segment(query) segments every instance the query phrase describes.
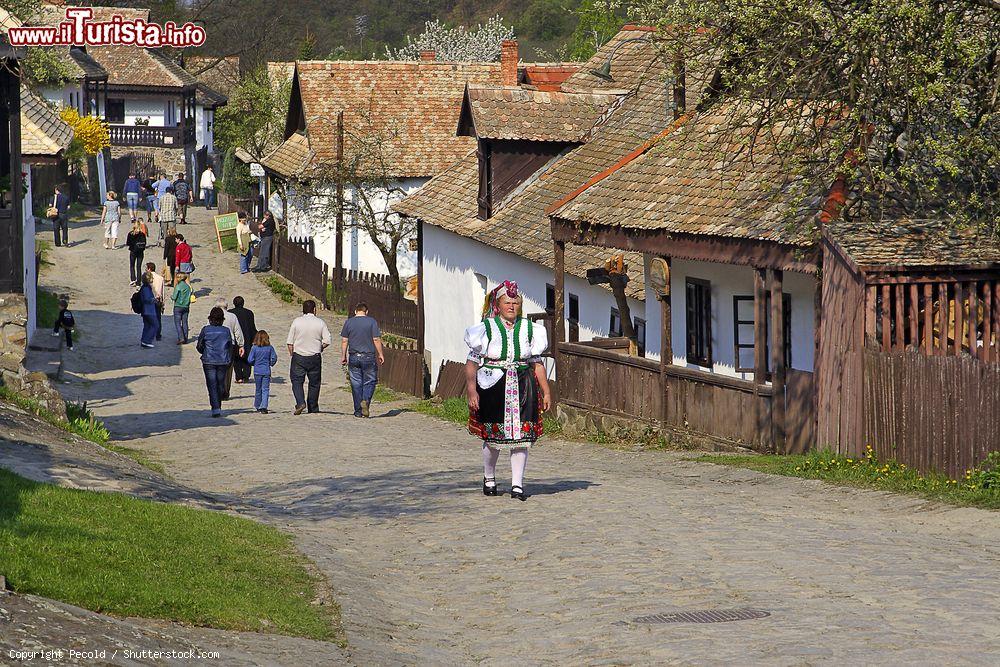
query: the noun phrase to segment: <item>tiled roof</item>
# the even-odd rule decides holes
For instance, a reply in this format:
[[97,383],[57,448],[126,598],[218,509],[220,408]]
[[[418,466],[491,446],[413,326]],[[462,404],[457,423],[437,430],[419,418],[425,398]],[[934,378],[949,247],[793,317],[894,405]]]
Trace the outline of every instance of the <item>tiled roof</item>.
[[305,136],[299,133],[294,133],[270,153],[261,160],[261,164],[267,169],[284,176],[289,176],[299,174],[305,169],[313,158],[313,154],[309,147],[309,143]]
[[[624,90],[631,88],[641,78],[647,74],[652,53],[650,38],[654,31],[648,27],[627,25],[602,46],[592,58],[562,84],[562,90],[569,92],[577,91]],[[601,66],[612,52],[612,81],[608,81],[593,74],[591,71]]]
[[402,177],[430,176],[441,171],[465,155],[474,145],[474,139],[456,136],[455,131],[464,90],[467,82],[500,84],[500,63],[469,63],[370,61],[307,61],[297,63],[296,75],[306,120],[306,136],[318,162],[329,162],[336,158],[336,114],[343,109],[345,116],[345,154],[351,155],[351,134],[379,132],[397,136],[391,141],[395,175]]
[[[472,154],[396,205],[395,210],[552,268],[552,249],[550,221],[545,209],[670,124],[673,116],[668,103],[673,94],[665,86],[667,72],[653,45],[645,40],[622,45],[614,59],[616,86],[629,88],[630,92],[592,130],[589,141],[569,152],[531,180],[487,221],[477,218],[478,169],[476,157]],[[569,273],[583,277],[586,269],[602,265],[611,251],[587,246],[567,246],[566,267]],[[630,266],[630,295],[640,297],[643,283],[641,255],[629,254],[627,260]],[[687,92],[689,106],[693,106],[705,86],[699,79],[689,78]],[[580,72],[599,66],[606,56],[600,52],[582,67]],[[635,30],[622,32],[613,39],[614,43],[647,32]],[[574,88],[586,93],[586,77]],[[616,65],[627,62],[629,66],[619,69]],[[634,78],[626,80],[629,71]]]
[[577,93],[547,92],[510,87],[493,87],[470,84],[467,90],[464,109],[470,113],[474,134],[479,138],[502,139],[522,139],[539,141],[582,142],[590,129],[617,96],[604,93]]
[[1000,241],[987,230],[975,227],[957,229],[939,220],[913,220],[907,219],[883,223],[838,221],[826,227],[827,234],[859,267],[873,269],[907,268],[914,269],[942,266],[967,266],[977,268],[995,267],[1000,264]]
[[99,79],[109,77],[107,72],[89,53],[77,48],[69,48],[66,53],[83,75],[92,78]]
[[564,63],[523,63],[519,65],[520,74],[519,83],[526,87],[544,91],[559,91],[562,83],[580,69],[581,63],[577,62],[568,62]]
[[198,81],[182,68],[157,50],[114,45],[112,46],[89,46],[88,52],[108,73],[108,83],[113,86],[176,87],[194,86]]
[[811,244],[811,220],[823,200],[820,196],[805,197],[797,195],[795,182],[781,171],[780,160],[775,157],[775,140],[760,135],[752,152],[747,150],[745,133],[729,131],[730,106],[717,106],[676,123],[651,145],[640,146],[633,159],[616,164],[608,174],[549,212],[560,219],[639,230],[650,230],[762,240],[801,245]]
[[58,113],[42,100],[37,97],[22,85],[20,93],[21,132],[22,154],[26,156],[55,156],[68,147],[73,137],[73,129],[59,117]]
[[196,85],[196,103],[205,107],[214,108],[225,105],[229,99],[225,95],[213,89],[199,80]]

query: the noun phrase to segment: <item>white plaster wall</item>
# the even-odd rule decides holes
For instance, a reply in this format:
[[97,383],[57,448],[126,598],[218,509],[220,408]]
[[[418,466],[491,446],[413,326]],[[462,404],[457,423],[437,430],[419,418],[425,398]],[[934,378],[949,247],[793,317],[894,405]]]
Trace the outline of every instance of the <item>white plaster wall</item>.
[[[290,196],[288,204],[289,233],[292,238],[301,239],[314,238],[316,255],[330,266],[335,266],[335,216],[333,204],[333,187],[326,189],[327,195],[315,195],[306,202],[302,197]],[[343,266],[348,269],[383,274],[387,273],[387,266],[379,250],[371,240],[367,232],[350,224],[350,216],[345,216]],[[404,239],[400,244],[397,255],[397,266],[401,279],[417,274],[417,253],[409,249],[409,239]],[[378,200],[383,210],[403,197],[410,194],[427,182],[428,178],[410,178],[397,181],[395,185],[406,194],[392,197],[391,201],[383,195]],[[357,196],[352,188],[345,188],[345,199]]]
[[214,111],[199,104],[195,109],[196,143],[196,151],[205,146],[209,153],[214,152],[214,132],[213,128],[214,120]]
[[[671,327],[674,365],[706,370],[686,361],[686,295],[685,284],[688,277],[708,280],[711,284],[712,308],[712,351],[714,372],[752,380],[752,373],[736,373],[735,365],[733,295],[753,296],[753,272],[752,268],[725,264],[673,259],[671,274]],[[814,367],[814,296],[818,283],[814,278],[805,274],[784,272],[784,292],[791,296],[792,368],[811,372]],[[647,283],[646,296],[647,334],[646,357],[660,359],[660,305]]]
[[23,210],[23,243],[24,293],[28,308],[26,331],[29,344],[36,330],[36,314],[37,304],[35,262],[35,220],[32,209],[31,165],[27,163],[22,163],[28,188],[22,204]]
[[[130,126],[134,125],[137,118],[149,119],[149,126],[160,127],[164,126],[167,101],[163,98],[137,98],[125,96],[125,117],[123,125]],[[123,99],[111,94],[112,99]],[[101,111],[103,116],[104,109],[102,104]]]
[[[546,284],[554,284],[553,272],[544,266],[434,226],[424,225],[424,252],[425,345],[430,355],[431,387],[435,386],[442,361],[465,361],[468,351],[462,338],[466,328],[480,321],[486,291],[505,279],[515,280],[524,296],[523,313],[528,314],[544,312]],[[568,275],[565,280],[567,317],[569,294],[578,295],[580,305],[580,340],[584,341],[607,335],[611,311],[616,305],[614,297],[607,289],[590,285],[583,279]],[[628,299],[634,317],[644,318],[644,304],[638,300]]]

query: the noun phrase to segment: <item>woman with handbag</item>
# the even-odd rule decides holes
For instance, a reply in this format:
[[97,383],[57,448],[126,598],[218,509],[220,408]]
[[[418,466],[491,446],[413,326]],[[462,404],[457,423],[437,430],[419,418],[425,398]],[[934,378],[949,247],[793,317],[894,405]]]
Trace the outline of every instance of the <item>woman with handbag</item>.
[[[116,249],[120,220],[120,202],[117,201],[117,196],[115,192],[109,191],[102,209],[101,222],[104,228],[104,236],[105,240],[104,245],[105,249]],[[133,283],[137,282],[137,278],[133,278]]]
[[195,269],[193,262],[193,253],[190,245],[186,243],[184,236],[181,234],[176,234],[177,241],[175,254],[177,270],[190,275]]

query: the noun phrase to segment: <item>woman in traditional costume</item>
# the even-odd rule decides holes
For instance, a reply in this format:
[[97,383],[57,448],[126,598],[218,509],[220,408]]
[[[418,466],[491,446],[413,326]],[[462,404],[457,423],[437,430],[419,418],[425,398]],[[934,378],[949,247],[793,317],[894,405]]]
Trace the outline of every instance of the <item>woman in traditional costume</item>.
[[465,330],[465,342],[470,350],[466,367],[467,393],[470,412],[469,432],[483,440],[483,458],[484,470],[483,493],[489,496],[499,495],[495,477],[496,464],[502,450],[509,450],[512,476],[511,497],[525,501],[523,478],[529,448],[543,434],[542,415],[550,406],[550,390],[541,356],[548,346],[546,328],[520,316],[523,300],[515,282],[505,281],[487,295],[482,322]]

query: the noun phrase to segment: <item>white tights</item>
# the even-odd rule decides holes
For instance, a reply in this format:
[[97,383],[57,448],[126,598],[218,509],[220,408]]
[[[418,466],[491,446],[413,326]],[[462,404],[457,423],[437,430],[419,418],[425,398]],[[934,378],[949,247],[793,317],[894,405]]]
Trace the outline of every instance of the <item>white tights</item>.
[[[523,478],[528,455],[528,448],[511,448],[510,458],[512,478],[512,486],[523,488]],[[496,468],[500,453],[500,450],[492,448],[484,444],[483,453],[484,477],[488,480],[495,480]]]

